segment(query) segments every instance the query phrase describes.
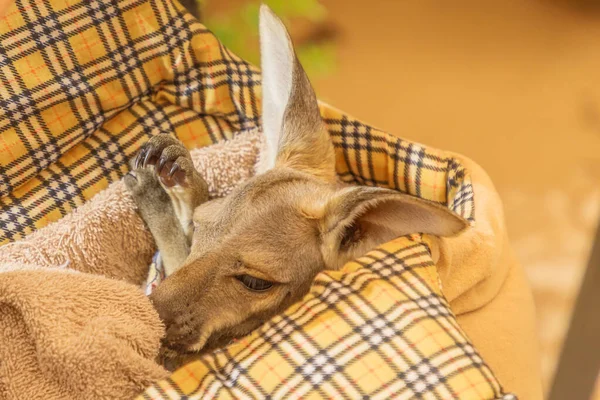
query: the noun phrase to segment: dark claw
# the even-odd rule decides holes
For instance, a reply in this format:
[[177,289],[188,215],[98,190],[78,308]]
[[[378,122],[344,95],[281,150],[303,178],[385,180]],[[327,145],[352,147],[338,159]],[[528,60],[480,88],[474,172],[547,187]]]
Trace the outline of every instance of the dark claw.
[[156,171],[160,173],[167,162],[168,161],[165,157],[161,157],[156,167]]
[[168,177],[171,178],[172,178],[175,173],[179,168],[179,165],[177,163],[173,163],[173,164],[170,170],[169,169]]
[[150,150],[146,152],[144,159],[144,164],[143,162],[144,167],[148,165],[154,165],[156,162],[154,154],[151,150]]
[[143,160],[145,159],[145,154],[147,150],[147,148],[145,147],[143,147],[137,156],[135,162],[135,167],[136,169],[140,168],[143,164]]

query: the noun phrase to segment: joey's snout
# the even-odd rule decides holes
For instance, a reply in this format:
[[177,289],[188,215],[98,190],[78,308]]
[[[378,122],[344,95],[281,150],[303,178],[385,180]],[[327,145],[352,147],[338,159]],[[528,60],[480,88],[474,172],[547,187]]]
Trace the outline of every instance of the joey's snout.
[[168,305],[173,302],[166,296],[161,291],[159,286],[150,294],[149,298],[158,313],[160,318],[165,324],[173,320],[175,315],[172,309]]
[[167,280],[163,284],[159,285],[149,297],[165,326],[166,334],[163,340],[163,345],[173,350],[184,352],[198,344],[201,327],[201,322],[197,310],[197,302],[193,300],[173,289]]
[[149,297],[165,326],[166,334],[162,344],[166,347],[181,353],[198,352],[203,350],[207,341],[214,333],[215,327],[222,314],[219,310],[228,296],[224,295],[224,288],[218,284],[218,277],[223,275],[220,271],[228,258],[214,253],[203,257],[191,257],[187,264],[183,266],[157,286]]

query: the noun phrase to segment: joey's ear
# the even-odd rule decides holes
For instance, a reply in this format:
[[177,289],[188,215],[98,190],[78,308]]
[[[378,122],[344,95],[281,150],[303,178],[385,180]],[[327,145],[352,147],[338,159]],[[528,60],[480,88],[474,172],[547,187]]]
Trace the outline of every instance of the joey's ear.
[[283,23],[264,3],[260,9],[260,32],[262,83],[262,112],[263,132],[265,136],[265,144],[261,153],[257,172],[261,173],[278,166],[283,166],[303,171],[328,180],[335,180],[335,160],[332,142],[321,118],[315,93],[306,74],[296,56],[291,39]]
[[452,236],[460,232],[468,226],[468,222],[442,205],[387,189],[359,186],[361,187],[347,187],[337,192],[326,202],[323,216],[322,233],[324,257],[328,268],[338,268],[348,261],[360,256],[381,244],[400,236],[413,233],[424,233],[439,236]]

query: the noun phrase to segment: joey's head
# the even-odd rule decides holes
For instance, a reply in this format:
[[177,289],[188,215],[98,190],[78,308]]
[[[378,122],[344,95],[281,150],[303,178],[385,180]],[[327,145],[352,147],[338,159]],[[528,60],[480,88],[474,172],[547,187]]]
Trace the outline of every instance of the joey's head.
[[260,31],[263,83],[263,126],[265,145],[260,157],[259,173],[224,198],[211,201],[200,206],[194,212],[194,231],[190,254],[183,266],[156,289],[151,298],[167,326],[166,347],[179,352],[196,352],[224,345],[234,338],[246,335],[266,320],[279,313],[306,294],[315,275],[325,269],[335,269],[382,243],[404,234],[422,232],[442,236],[454,235],[465,227],[466,223],[443,207],[387,189],[355,186],[342,187],[336,183],[333,145],[321,119],[315,94],[307,77],[295,54],[291,40],[283,24],[268,7],[262,5],[260,15]]

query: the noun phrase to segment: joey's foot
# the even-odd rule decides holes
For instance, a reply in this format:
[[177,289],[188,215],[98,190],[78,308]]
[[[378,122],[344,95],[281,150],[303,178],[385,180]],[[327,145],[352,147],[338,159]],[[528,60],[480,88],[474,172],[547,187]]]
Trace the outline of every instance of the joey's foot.
[[208,199],[208,187],[205,181],[194,167],[189,152],[179,140],[167,134],[158,134],[150,139],[141,149],[133,161],[133,174],[143,171],[152,171],[157,181],[170,198],[176,215],[187,236],[191,235],[192,218],[194,209]]

